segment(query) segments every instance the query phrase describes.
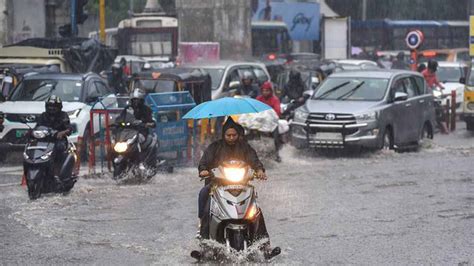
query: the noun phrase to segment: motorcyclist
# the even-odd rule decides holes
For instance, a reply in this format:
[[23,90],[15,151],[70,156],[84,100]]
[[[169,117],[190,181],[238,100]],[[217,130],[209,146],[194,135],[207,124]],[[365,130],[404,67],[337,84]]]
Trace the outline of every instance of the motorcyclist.
[[301,73],[295,70],[291,70],[289,74],[289,79],[288,83],[284,86],[282,93],[281,98],[288,97],[290,101],[294,100],[297,106],[300,106],[304,104],[305,100],[304,96],[303,96],[305,89],[305,85],[301,77]]
[[258,85],[256,85],[253,81],[253,76],[251,72],[249,71],[245,71],[242,76],[241,80],[241,84],[237,90],[235,95],[246,95],[252,97],[250,98],[255,98],[259,95],[259,90]]
[[427,68],[421,72],[425,79],[429,88],[432,88],[436,86],[440,88],[442,91],[444,88],[444,86],[440,83],[436,74],[438,66],[438,62],[434,60],[430,60],[429,59]]
[[[147,144],[152,142],[152,134],[149,133],[149,129],[156,127],[156,122],[154,121],[151,108],[149,106],[145,105],[145,101],[146,93],[142,90],[138,88],[135,88],[130,95],[130,105],[126,106],[121,115],[124,115],[128,109],[132,109],[133,114],[136,120],[135,123],[139,124],[145,127],[139,130],[140,134],[144,139],[143,143]],[[141,163],[139,168],[144,168],[143,163]],[[143,159],[147,156],[143,153]],[[140,160],[143,162],[144,160]]]
[[[63,161],[66,156],[68,145],[67,137],[72,133],[73,129],[70,123],[69,117],[67,113],[62,111],[62,101],[59,97],[55,95],[51,95],[47,100],[45,104],[45,110],[39,117],[37,121],[36,127],[44,126],[52,129],[57,131],[55,138],[58,140],[55,144],[55,151],[57,155],[55,161],[56,165],[62,165]],[[59,178],[55,177],[57,183],[61,185],[62,181]],[[59,168],[55,170],[59,173]]]
[[404,52],[399,52],[397,55],[395,60],[393,61],[392,66],[391,68],[394,69],[404,70],[408,70],[410,69],[409,66],[405,60],[405,56]]
[[[236,123],[230,116],[223,126],[223,132],[222,139],[216,141],[209,145],[202,156],[198,166],[199,176],[203,178],[210,176],[210,171],[215,168],[216,168],[223,162],[229,160],[241,160],[247,163],[251,168],[255,170],[257,178],[265,180],[267,177],[262,163],[259,159],[256,152],[244,139],[244,128]],[[201,190],[199,194],[198,205],[199,208],[198,215],[202,225],[200,233],[202,237],[207,238],[208,233],[207,220],[209,209],[208,202],[211,185],[211,181],[207,177],[205,186]]]
[[[257,100],[258,100],[270,106],[276,113],[279,117],[281,114],[281,104],[279,99],[273,93],[273,86],[271,82],[267,81],[262,84],[261,89],[261,95],[257,96]],[[272,136],[274,139],[275,148],[276,152],[275,159],[277,162],[281,162],[281,158],[279,155],[279,151],[281,147],[281,145],[280,136],[278,131],[278,127],[272,132]]]

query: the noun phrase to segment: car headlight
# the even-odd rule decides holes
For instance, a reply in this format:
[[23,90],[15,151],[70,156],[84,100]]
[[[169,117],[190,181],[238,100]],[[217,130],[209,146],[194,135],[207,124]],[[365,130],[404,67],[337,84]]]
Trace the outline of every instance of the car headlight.
[[75,110],[67,112],[68,115],[70,119],[74,119],[78,117],[82,109],[79,109]]
[[300,108],[296,110],[294,115],[294,119],[295,121],[306,122],[307,117],[308,119],[309,113],[310,112],[306,112],[304,111]]
[[51,151],[45,154],[40,157],[42,160],[46,160],[49,159],[52,154],[53,151]]
[[375,112],[368,112],[370,113],[366,113],[355,115],[356,120],[359,121],[371,121],[376,120],[377,116],[377,113]]
[[41,130],[34,130],[33,133],[33,137],[37,139],[42,139],[46,137],[47,133],[47,131]]
[[246,170],[245,168],[229,168],[225,167],[223,170],[226,181],[227,180],[231,182],[236,183],[243,181],[245,176]]
[[128,144],[125,142],[119,142],[115,144],[114,148],[115,152],[120,153],[121,153],[125,152],[128,148]]

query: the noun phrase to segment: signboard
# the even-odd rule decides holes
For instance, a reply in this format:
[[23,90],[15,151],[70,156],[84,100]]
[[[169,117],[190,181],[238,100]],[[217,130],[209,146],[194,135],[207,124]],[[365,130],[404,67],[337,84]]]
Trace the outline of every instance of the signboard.
[[324,59],[346,59],[349,57],[350,36],[350,29],[349,31],[350,19],[347,17],[323,17],[323,27],[322,48]]
[[470,16],[470,31],[469,48],[469,52],[471,57],[474,57],[474,16]]
[[285,0],[275,0],[271,1],[263,0],[256,0],[252,2],[254,12],[252,20],[256,21],[271,20],[282,21],[286,23],[290,35],[292,39],[297,41],[306,40],[319,40],[320,11],[320,7],[319,3],[304,3]]
[[414,50],[420,47],[424,39],[424,36],[422,32],[418,30],[414,30],[407,33],[405,41],[409,49]]
[[178,59],[181,63],[185,64],[205,62],[216,62],[220,60],[220,47],[219,43],[215,42],[180,42],[178,50]]

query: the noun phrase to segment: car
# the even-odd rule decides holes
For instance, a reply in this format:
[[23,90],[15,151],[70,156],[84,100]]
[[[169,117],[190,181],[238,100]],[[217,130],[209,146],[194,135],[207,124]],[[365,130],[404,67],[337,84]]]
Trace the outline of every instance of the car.
[[369,70],[374,69],[378,69],[380,68],[377,64],[376,62],[369,60],[347,59],[342,59],[344,60],[334,60],[335,63],[344,70],[365,70],[365,69]]
[[433,49],[421,51],[418,55],[418,63],[422,63],[426,62],[431,59],[437,61],[460,62],[470,62],[469,48],[456,48],[454,49]]
[[292,143],[298,148],[306,147],[327,148],[343,148],[351,146],[356,146],[369,148],[400,149],[407,147],[418,146],[424,138],[433,136],[435,122],[434,97],[428,88],[422,75],[416,72],[399,70],[369,70],[364,71],[354,71],[338,72],[331,75],[321,84],[313,95],[303,106],[296,109],[294,119],[291,124],[291,135]]
[[240,85],[242,75],[246,71],[248,71],[254,75],[254,79],[259,85],[270,80],[270,75],[264,64],[255,62],[245,62],[220,60],[220,61],[215,63],[197,64],[182,65],[183,68],[199,68],[205,70],[211,76],[212,90],[212,100],[232,95]]
[[[452,91],[456,91],[456,107],[459,113],[461,111],[464,98],[464,87],[465,75],[468,67],[464,64],[459,62],[439,62],[438,65],[437,75],[439,80],[445,88],[442,93],[450,98]],[[444,105],[446,105],[446,100],[444,100]]]
[[[69,116],[73,130],[72,134],[68,139],[74,143],[77,143],[79,137],[83,137],[86,144],[89,134],[90,111],[93,103],[97,102],[99,98],[109,96],[105,102],[106,107],[111,106],[117,103],[112,91],[104,80],[98,75],[94,73],[80,74],[42,74],[32,73],[25,76],[12,93],[8,101],[0,103],[0,111],[5,112],[5,129],[0,135],[0,150],[4,151],[17,150],[22,150],[26,143],[25,135],[29,127],[22,122],[28,122],[29,126],[34,127],[39,115],[45,111],[45,102],[51,94],[59,96],[63,102],[63,111],[67,112]],[[98,121],[94,128],[99,129]],[[100,103],[97,108],[104,108]]]

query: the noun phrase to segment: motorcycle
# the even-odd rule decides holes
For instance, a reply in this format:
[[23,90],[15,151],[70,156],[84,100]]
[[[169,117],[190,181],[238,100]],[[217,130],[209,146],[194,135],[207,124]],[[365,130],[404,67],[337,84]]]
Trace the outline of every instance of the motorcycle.
[[[223,163],[217,168],[211,170],[210,175],[212,186],[210,198],[208,202],[209,211],[209,215],[203,219],[201,229],[201,238],[213,240],[225,246],[227,252],[248,252],[252,246],[256,245],[252,250],[258,251],[263,251],[266,259],[270,259],[280,254],[281,250],[278,246],[269,251],[269,241],[267,238],[265,243],[260,243],[268,236],[264,225],[262,212],[257,202],[257,193],[254,187],[250,183],[255,177],[255,175],[248,165],[241,161],[235,160],[230,160]],[[209,252],[213,253],[211,257],[216,258],[219,254],[219,250],[214,250],[206,244],[206,241],[201,241],[201,251],[194,250],[191,254],[193,258],[200,260]],[[253,254],[246,254],[250,256]]]
[[432,92],[434,97],[434,103],[436,122],[439,129],[443,132],[448,132],[447,125],[446,127],[447,113],[447,99],[449,96],[442,93],[441,89],[435,86],[432,88]]
[[68,142],[67,154],[64,160],[62,154],[57,154],[55,147],[58,141],[56,137],[57,131],[47,127],[40,126],[33,129],[30,128],[29,139],[27,143],[23,154],[24,160],[23,167],[27,185],[29,198],[32,200],[39,198],[44,193],[67,193],[72,189],[77,180],[77,176],[73,172],[75,164],[77,160],[76,149],[73,143]]
[[282,99],[282,102],[280,106],[282,114],[281,117],[286,120],[289,121],[293,119],[294,118],[294,114],[296,109],[304,104],[313,94],[315,90],[313,89],[309,89],[311,90],[306,90],[303,94],[302,101],[294,100],[288,100],[288,98],[286,98]]
[[[114,130],[114,141],[112,154],[113,158],[113,179],[120,179],[130,172],[146,179],[150,179],[157,173],[160,166],[165,164],[166,161],[159,161],[157,156],[159,143],[156,134],[150,132],[152,138],[146,138],[144,135],[140,134],[141,131],[148,130],[144,125],[142,121],[135,119],[134,115],[126,111],[124,115],[119,116],[111,126]],[[172,172],[172,168],[167,170],[168,172]]]

